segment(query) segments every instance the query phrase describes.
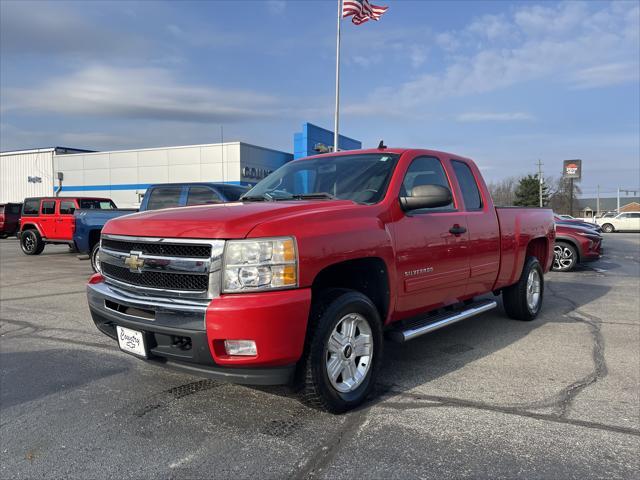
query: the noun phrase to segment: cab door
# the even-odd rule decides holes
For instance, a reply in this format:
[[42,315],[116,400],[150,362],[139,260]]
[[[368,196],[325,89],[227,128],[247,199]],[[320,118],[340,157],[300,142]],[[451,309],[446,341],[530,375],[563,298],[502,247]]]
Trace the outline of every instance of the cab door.
[[73,236],[75,218],[74,217],[74,212],[77,207],[75,199],[59,200],[59,214],[57,219],[56,234],[58,239],[72,240]]
[[53,239],[57,238],[56,235],[56,199],[46,199],[41,201],[40,212],[38,222],[42,232],[42,237]]
[[472,164],[460,159],[450,159],[450,164],[457,180],[464,204],[468,231],[469,251],[469,280],[466,290],[466,296],[471,297],[491,291],[497,278],[500,265],[500,235],[497,214],[490,201],[482,194],[485,190],[480,188],[480,174]]
[[413,188],[419,185],[437,184],[448,188],[453,192],[454,200],[448,207],[415,210],[403,213],[401,218],[394,222],[394,236],[396,244],[396,259],[397,277],[399,281],[397,307],[399,318],[411,316],[427,310],[455,303],[464,295],[469,277],[469,265],[468,236],[465,212],[458,209],[457,194],[452,187],[452,183],[442,161],[438,158],[430,156],[423,156],[413,159],[405,174],[400,194],[401,196],[410,195]]

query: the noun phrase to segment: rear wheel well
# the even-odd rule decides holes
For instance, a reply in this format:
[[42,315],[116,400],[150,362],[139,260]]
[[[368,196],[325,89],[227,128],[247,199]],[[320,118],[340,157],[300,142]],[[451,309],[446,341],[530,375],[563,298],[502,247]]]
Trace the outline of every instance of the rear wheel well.
[[101,230],[99,229],[94,229],[96,230],[91,230],[89,234],[89,251],[91,251],[95,245],[95,244],[99,242],[100,238]]
[[38,230],[36,226],[33,224],[27,224],[23,225],[21,230],[23,231],[30,230]]
[[548,258],[548,243],[546,238],[538,238],[531,240],[527,246],[526,257],[536,257],[541,265],[545,265],[545,263]]
[[365,295],[374,303],[383,323],[388,313],[390,295],[388,274],[386,264],[380,257],[369,257],[359,259],[345,261],[328,266],[318,273],[312,285],[312,295],[314,299],[320,297],[326,289],[340,288],[358,291]]

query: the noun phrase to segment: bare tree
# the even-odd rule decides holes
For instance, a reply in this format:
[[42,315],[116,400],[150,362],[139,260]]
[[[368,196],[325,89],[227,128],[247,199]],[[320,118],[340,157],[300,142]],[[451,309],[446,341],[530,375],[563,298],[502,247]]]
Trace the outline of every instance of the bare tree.
[[500,206],[513,206],[515,199],[515,193],[518,183],[518,178],[514,177],[509,177],[501,180],[490,182],[487,186],[493,199],[495,205]]
[[[550,205],[556,213],[563,214],[570,214],[571,183],[570,180],[561,177],[557,179],[549,179],[550,183],[553,187],[550,193]],[[582,192],[576,181],[573,185],[574,211],[577,210],[577,201],[578,195]]]

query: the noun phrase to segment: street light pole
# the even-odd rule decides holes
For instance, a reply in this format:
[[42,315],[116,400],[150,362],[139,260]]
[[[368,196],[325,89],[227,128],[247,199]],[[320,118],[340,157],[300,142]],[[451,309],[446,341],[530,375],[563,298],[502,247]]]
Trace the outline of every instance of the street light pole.
[[543,165],[540,159],[538,159],[538,169],[539,191],[539,207],[542,208],[543,206],[543,184],[542,169],[542,165]]

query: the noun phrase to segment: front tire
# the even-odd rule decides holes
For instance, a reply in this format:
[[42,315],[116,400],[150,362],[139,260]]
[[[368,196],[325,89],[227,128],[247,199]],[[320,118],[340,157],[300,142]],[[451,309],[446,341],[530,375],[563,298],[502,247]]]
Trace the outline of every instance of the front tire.
[[542,267],[536,257],[528,257],[525,262],[521,276],[517,283],[503,290],[503,302],[507,315],[513,319],[525,321],[530,321],[536,318],[541,309],[544,291],[544,279]]
[[612,224],[608,223],[607,223],[602,226],[602,228],[603,232],[608,233],[613,233],[615,230],[614,226]]
[[365,400],[373,387],[381,363],[383,338],[381,322],[377,309],[368,297],[358,292],[349,290],[333,290],[326,293],[314,304],[310,318],[309,336],[306,354],[300,367],[302,376],[302,401],[309,406],[334,413],[342,413],[358,406]]
[[41,254],[44,249],[45,244],[37,230],[30,229],[22,232],[20,239],[20,243],[22,251],[27,255],[37,255]]
[[90,258],[92,269],[97,273],[101,273],[100,265],[99,252],[100,244],[98,241],[93,247],[91,251]]

